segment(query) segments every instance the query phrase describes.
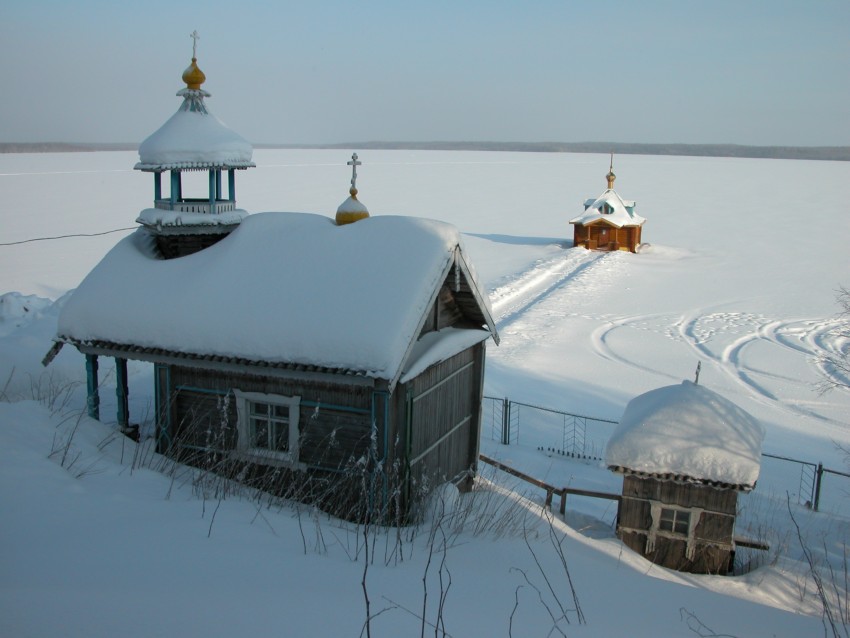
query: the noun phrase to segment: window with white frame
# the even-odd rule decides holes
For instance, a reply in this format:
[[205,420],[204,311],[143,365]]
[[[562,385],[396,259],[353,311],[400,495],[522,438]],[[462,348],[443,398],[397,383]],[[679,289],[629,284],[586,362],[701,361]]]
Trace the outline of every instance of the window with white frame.
[[684,510],[669,508],[662,508],[658,525],[659,530],[687,536],[689,535],[691,512],[688,510]]
[[266,459],[294,463],[298,461],[299,419],[300,396],[290,397],[261,393],[234,391],[237,401],[239,442],[238,446],[240,450],[249,454],[262,457]]

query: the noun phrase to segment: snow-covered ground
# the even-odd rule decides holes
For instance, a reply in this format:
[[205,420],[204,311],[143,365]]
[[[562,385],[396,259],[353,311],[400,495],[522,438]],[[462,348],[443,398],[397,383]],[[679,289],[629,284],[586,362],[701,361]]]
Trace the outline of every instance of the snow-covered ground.
[[[599,254],[571,248],[571,220],[585,200],[604,191],[609,158],[598,155],[401,151],[360,152],[359,196],[373,214],[417,215],[450,222],[462,230],[466,253],[490,296],[502,343],[488,348],[485,394],[616,421],[635,395],[692,378],[701,360],[700,383],[746,409],[767,427],[763,451],[846,471],[845,457],[835,444],[850,448],[850,392],[817,393],[818,357],[848,347],[834,336],[837,287],[848,284],[850,223],[842,195],[850,173],[847,163],[711,158],[629,156],[615,157],[616,189],[646,220],[642,254]],[[0,387],[7,398],[54,398],[53,411],[38,402],[0,403],[0,635],[226,635],[284,630],[287,635],[359,635],[365,618],[362,532],[310,512],[260,507],[250,500],[202,498],[187,480],[162,475],[106,426],[76,416],[85,401],[79,387],[72,387],[63,406],[65,384],[83,380],[82,356],[66,348],[43,375],[40,360],[49,347],[62,299],[127,231],[104,235],[0,246],[0,312]],[[452,530],[439,516],[424,522],[404,544],[404,563],[383,559],[397,541],[377,534],[378,554],[366,577],[373,620],[372,636],[410,635],[420,631],[422,610],[435,623],[443,579],[445,632],[451,636],[548,635],[560,610],[546,579],[569,612],[557,625],[567,635],[712,635],[707,631],[744,636],[802,636],[822,632],[819,607],[786,505],[786,495],[816,558],[842,570],[840,556],[849,532],[850,479],[826,475],[822,513],[800,507],[800,465],[773,460],[764,463],[755,493],[742,498],[739,533],[766,538],[773,545],[766,564],[742,577],[694,577],[658,569],[622,547],[612,534],[613,506],[610,502],[571,497],[567,520],[541,521],[539,505],[487,490],[472,497],[485,520],[500,519],[489,508],[512,504],[502,519],[525,521],[480,533]],[[151,176],[133,171],[136,153],[0,155],[0,243],[127,228],[154,197]],[[345,151],[261,150],[254,153],[257,168],[237,174],[238,204],[249,211],[306,211],[333,216],[349,187]],[[519,445],[501,446],[484,432],[481,450],[552,484],[618,491],[620,478],[594,463],[579,463],[537,449],[561,446],[561,428],[521,423]],[[132,366],[131,411],[136,421],[150,413],[152,386],[148,367]],[[580,624],[551,531],[562,545],[586,624]],[[114,399],[104,390],[102,415],[114,415]]]

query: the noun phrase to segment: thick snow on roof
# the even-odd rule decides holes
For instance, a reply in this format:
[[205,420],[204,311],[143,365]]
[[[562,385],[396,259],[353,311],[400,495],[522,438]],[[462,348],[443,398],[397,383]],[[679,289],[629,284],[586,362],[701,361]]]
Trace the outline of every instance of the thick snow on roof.
[[[58,324],[58,337],[79,343],[102,341],[187,353],[241,358],[278,363],[297,363],[364,372],[377,378],[398,379],[407,352],[417,338],[420,323],[454,259],[461,259],[459,231],[450,224],[410,217],[378,216],[339,227],[328,217],[299,213],[264,213],[249,215],[235,231],[215,245],[197,253],[168,261],[156,257],[151,236],[142,229],[119,242],[84,280],[65,305]],[[486,297],[481,300],[485,312],[490,312]],[[484,339],[489,333],[473,331]]]
[[697,480],[725,483],[749,489],[754,486],[759,474],[762,441],[765,433],[763,425],[748,413],[711,390],[685,380],[681,385],[662,387],[643,394],[630,401],[616,430],[606,446],[606,462],[608,466],[650,475],[678,475]]
[[187,94],[179,110],[156,131],[141,143],[139,150],[139,163],[134,167],[140,170],[167,169],[198,169],[218,167],[240,168],[254,166],[252,160],[253,146],[204,108],[191,108],[192,102],[196,104],[203,99],[201,92],[184,89],[179,94]]
[[[633,212],[634,202],[624,200],[612,189],[608,189],[604,193],[594,200],[587,200],[585,204],[586,208],[582,215],[570,220],[570,224],[588,224],[598,220],[603,220],[608,223],[619,228],[625,226],[641,226],[646,220]],[[606,203],[612,212],[603,214],[602,210]]]

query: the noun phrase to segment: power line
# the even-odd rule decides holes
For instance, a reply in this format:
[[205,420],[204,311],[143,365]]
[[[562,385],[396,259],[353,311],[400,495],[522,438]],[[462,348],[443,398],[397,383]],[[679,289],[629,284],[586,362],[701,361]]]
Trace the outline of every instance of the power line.
[[104,235],[124,231],[133,230],[138,227],[129,227],[127,228],[121,228],[102,232],[85,234],[81,233],[64,235],[51,237],[47,237],[33,238],[14,242],[0,243],[0,246],[7,246],[16,245],[33,242],[78,237],[91,237]]

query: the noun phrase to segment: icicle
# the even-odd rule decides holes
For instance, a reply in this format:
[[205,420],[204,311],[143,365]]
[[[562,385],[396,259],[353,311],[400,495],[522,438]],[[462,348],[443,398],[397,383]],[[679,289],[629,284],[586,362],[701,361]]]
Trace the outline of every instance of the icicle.
[[454,287],[456,292],[460,292],[460,273],[458,259],[458,253],[457,248],[454,253],[454,264],[455,282]]

